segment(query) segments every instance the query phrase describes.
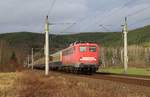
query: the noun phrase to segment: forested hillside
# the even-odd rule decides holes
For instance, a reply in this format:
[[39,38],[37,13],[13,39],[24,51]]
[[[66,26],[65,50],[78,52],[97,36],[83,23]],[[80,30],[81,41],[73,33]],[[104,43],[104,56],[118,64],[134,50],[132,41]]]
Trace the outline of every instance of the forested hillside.
[[[31,53],[31,48],[43,48],[44,46],[44,34],[40,33],[26,32],[13,32],[15,33],[10,33],[0,34],[0,64],[4,64],[8,63],[11,59],[12,56],[15,55],[18,63],[21,64],[26,56]],[[50,33],[50,51],[51,53],[63,48],[67,47],[71,43],[76,42],[74,41],[83,42],[95,42],[103,46],[108,47],[119,47],[123,46],[123,33],[119,32],[112,32],[108,33],[104,32],[90,32],[88,33],[73,34],[67,35],[51,35]],[[128,36],[128,44],[131,45],[138,45],[146,47],[150,47],[150,26],[145,26],[145,27],[133,30],[134,31],[129,31]]]

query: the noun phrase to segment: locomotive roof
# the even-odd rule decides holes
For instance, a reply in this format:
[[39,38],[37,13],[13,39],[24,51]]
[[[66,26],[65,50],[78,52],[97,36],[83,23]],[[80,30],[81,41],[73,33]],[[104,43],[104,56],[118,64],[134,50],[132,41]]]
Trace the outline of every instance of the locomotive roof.
[[76,45],[98,45],[95,43],[79,43],[77,44],[73,44]]
[[95,43],[78,43],[76,44],[72,44],[68,47],[65,49],[70,48],[76,46],[97,46],[97,44]]
[[95,43],[79,43],[75,44],[72,44],[68,47],[62,50],[68,49],[74,46],[86,46],[84,45],[91,46],[97,46],[97,44]]
[[84,45],[91,46],[97,46],[97,44],[95,43],[76,43],[78,44],[73,44],[68,47],[65,48],[54,53],[50,55],[50,56],[62,53],[62,51],[63,51],[70,48],[74,46],[86,46]]

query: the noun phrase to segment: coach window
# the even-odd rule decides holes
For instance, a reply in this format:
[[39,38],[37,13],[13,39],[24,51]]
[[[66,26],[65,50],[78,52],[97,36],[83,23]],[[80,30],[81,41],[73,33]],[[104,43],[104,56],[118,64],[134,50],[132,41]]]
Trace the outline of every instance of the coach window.
[[85,46],[81,46],[80,48],[80,52],[86,52],[86,47]]
[[89,49],[90,52],[96,52],[96,47],[95,46],[91,46]]

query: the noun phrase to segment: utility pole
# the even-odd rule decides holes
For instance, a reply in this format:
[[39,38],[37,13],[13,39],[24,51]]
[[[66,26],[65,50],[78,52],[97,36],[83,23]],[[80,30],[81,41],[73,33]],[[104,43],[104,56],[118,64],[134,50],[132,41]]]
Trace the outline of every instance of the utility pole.
[[0,40],[0,64],[2,64],[2,40]]
[[127,17],[125,17],[125,25],[124,23],[123,27],[124,41],[124,72],[127,73],[128,65],[128,55],[127,52],[128,54],[127,45],[127,35],[128,31],[127,22]]
[[32,69],[33,71],[34,60],[33,51],[33,47],[31,52],[32,64]]
[[45,75],[48,75],[49,69],[49,27],[48,16],[46,16],[45,27],[45,45],[44,50],[45,48],[44,52],[45,50]]
[[30,55],[28,55],[27,59],[28,69],[30,66],[29,67],[30,64]]

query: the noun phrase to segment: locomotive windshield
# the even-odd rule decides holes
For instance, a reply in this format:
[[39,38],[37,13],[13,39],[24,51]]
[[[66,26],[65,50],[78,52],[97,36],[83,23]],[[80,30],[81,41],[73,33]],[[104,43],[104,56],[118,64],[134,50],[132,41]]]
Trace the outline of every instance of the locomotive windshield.
[[90,48],[89,46],[89,51],[92,52],[96,52],[96,47],[95,46],[91,46]]
[[86,52],[86,47],[84,46],[80,46],[80,52]]
[[80,46],[80,52],[86,52],[87,50],[88,47],[88,51],[91,52],[96,52],[96,46]]

